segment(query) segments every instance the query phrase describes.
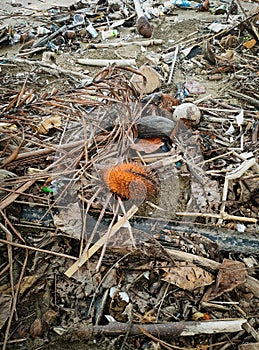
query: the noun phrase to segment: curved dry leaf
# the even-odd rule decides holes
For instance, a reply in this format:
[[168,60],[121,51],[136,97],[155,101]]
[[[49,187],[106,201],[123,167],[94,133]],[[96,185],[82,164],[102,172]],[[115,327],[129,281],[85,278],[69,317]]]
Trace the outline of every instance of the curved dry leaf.
[[164,142],[159,138],[149,138],[147,139],[139,139],[137,143],[131,145],[130,147],[135,150],[140,152],[151,153],[155,152],[157,150],[164,145]]
[[220,41],[220,46],[225,49],[234,48],[238,45],[238,39],[237,37],[232,35],[233,34],[229,34],[229,35],[223,37]]
[[142,76],[140,75],[134,74],[131,81],[134,87],[139,93],[142,96],[152,92],[160,88],[161,86],[161,77],[159,73],[151,67],[145,65],[140,67],[139,72],[143,74],[146,79],[144,80]]
[[251,39],[251,40],[245,42],[243,45],[244,46],[248,49],[249,49],[253,48],[256,44],[257,43],[255,39]]
[[109,307],[109,311],[111,316],[117,321],[122,322],[127,322],[128,318],[127,314],[124,313],[124,312],[129,301],[129,297],[128,297],[127,293],[121,292],[118,290],[116,290],[112,297]]
[[209,42],[205,40],[203,43],[202,52],[204,58],[211,64],[216,64],[216,57]]
[[197,288],[212,284],[214,281],[214,276],[210,273],[203,269],[195,265],[187,263],[179,263],[179,265],[174,267],[166,268],[164,267],[163,269],[165,273],[162,279],[168,282],[176,285],[180,288],[191,291]]
[[20,295],[24,294],[27,290],[31,288],[32,286],[40,277],[39,275],[33,275],[29,276],[25,276],[22,281],[19,292],[20,292]]
[[78,240],[81,238],[82,227],[81,212],[80,208],[78,203],[71,203],[66,207],[68,208],[61,209],[58,214],[54,215],[54,223],[56,227],[57,228],[65,234],[69,236]]
[[219,296],[226,292],[228,292],[234,289],[245,282],[247,277],[247,270],[245,264],[246,263],[224,259],[219,269],[219,271],[215,285],[211,286],[211,287],[205,294],[202,301],[208,301],[214,299]]
[[37,128],[37,132],[41,134],[47,134],[51,128],[59,128],[62,126],[61,117],[62,116],[56,115],[52,115],[44,118]]

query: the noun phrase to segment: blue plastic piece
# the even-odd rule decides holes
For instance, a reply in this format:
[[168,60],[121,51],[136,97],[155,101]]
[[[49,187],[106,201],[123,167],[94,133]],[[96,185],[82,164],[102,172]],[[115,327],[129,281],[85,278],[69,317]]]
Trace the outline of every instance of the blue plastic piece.
[[192,6],[189,4],[191,3],[185,0],[174,0],[173,4],[177,6],[182,8],[186,8]]

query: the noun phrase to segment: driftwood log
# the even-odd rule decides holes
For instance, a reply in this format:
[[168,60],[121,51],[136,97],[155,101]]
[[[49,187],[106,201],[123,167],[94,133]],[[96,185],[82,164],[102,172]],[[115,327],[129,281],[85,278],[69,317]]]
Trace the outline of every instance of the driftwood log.
[[86,326],[88,325],[77,325],[75,329],[69,331],[69,333],[82,339],[89,339],[89,337],[101,335],[104,336],[116,336],[128,334],[131,336],[139,336],[148,333],[155,337],[164,338],[169,338],[173,336],[192,336],[198,334],[232,333],[243,330],[242,326],[246,323],[246,319],[218,319],[220,320],[198,321],[199,322],[193,321],[169,322],[164,324],[133,324],[116,322],[112,322],[106,325]]

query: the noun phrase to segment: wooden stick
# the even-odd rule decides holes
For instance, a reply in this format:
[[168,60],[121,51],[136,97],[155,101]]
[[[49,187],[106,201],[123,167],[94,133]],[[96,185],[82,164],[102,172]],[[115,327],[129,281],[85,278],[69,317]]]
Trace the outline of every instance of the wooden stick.
[[90,80],[90,77],[86,75],[86,74],[90,73],[88,71],[84,71],[84,73],[77,72],[72,70],[68,70],[64,69],[59,66],[55,64],[52,64],[45,62],[37,60],[32,60],[17,58],[7,58],[2,56],[0,59],[6,61],[15,63],[28,64],[34,66],[38,66],[44,68],[49,68],[54,70],[58,73],[63,74],[69,76],[73,76],[77,77],[81,79],[86,79]]
[[239,92],[235,91],[228,90],[228,93],[232,96],[238,98],[236,99],[240,99],[252,104],[254,106],[258,108],[259,108],[259,101],[248,95],[243,94]]
[[136,62],[135,59],[78,59],[77,61],[79,64],[93,66],[103,66],[105,67],[109,65],[115,64],[119,66],[136,66]]
[[0,210],[2,210],[6,208],[8,206],[14,201],[25,191],[30,187],[36,182],[36,179],[32,179],[34,180],[30,180],[24,184],[14,193],[12,193],[5,199],[0,203]]
[[113,42],[96,44],[88,44],[87,43],[86,48],[93,48],[97,49],[102,48],[110,48],[114,47],[118,48],[119,47],[135,45],[138,46],[142,46],[146,47],[156,45],[162,45],[164,42],[164,40],[158,39],[152,39],[150,40],[140,41],[122,42],[117,43]]
[[[106,236],[105,235],[99,239],[88,251],[86,255],[86,256],[83,257],[83,260],[81,256],[65,273],[66,276],[71,277],[79,268],[81,266],[94,254],[103,246],[106,240]],[[122,226],[123,225],[137,212],[138,208],[136,205],[133,205],[127,213],[112,227],[109,236],[110,239]]]
[[[148,324],[134,324],[130,327],[129,336],[139,336],[143,334],[142,330],[160,338],[170,338],[173,336],[190,336],[198,334],[228,333],[237,332],[243,330],[242,326],[248,321],[245,319],[242,318],[238,319],[223,319],[204,321],[189,321],[171,322],[159,324],[160,323]],[[72,330],[73,334],[79,332],[81,338],[88,338],[89,335],[94,336],[102,335],[103,336],[117,336],[125,334],[129,328],[129,323],[112,322],[106,325],[99,325],[91,327],[82,326]]]
[[239,345],[239,350],[258,350],[259,348],[259,342],[255,343],[251,343]]
[[56,152],[68,149],[72,149],[76,147],[82,146],[83,148],[85,141],[77,141],[75,142],[64,144],[59,145],[57,144],[50,145],[49,147],[41,149],[39,149],[27,152],[21,153],[16,157],[15,161],[19,161],[23,159],[39,157],[43,156],[47,156],[49,154],[53,152]]
[[[12,242],[2,239],[0,239],[0,243],[1,243],[12,246],[29,250],[46,254],[61,257],[63,257],[67,259],[77,260],[77,258],[76,257],[65,254],[52,251],[39,248],[30,246],[23,244]],[[4,231],[5,231],[5,227],[0,222],[0,228]]]
[[64,25],[63,26],[59,28],[54,32],[49,35],[45,35],[44,37],[39,39],[32,45],[32,49],[39,47],[45,46],[47,43],[49,41],[53,39],[64,31],[65,31],[67,27],[68,26]]
[[176,215],[187,217],[189,216],[192,217],[196,217],[194,216],[201,217],[207,217],[220,219],[225,220],[243,221],[246,222],[257,223],[257,219],[255,218],[246,217],[230,215],[223,211],[219,214],[209,213],[204,213],[186,212],[176,212]]

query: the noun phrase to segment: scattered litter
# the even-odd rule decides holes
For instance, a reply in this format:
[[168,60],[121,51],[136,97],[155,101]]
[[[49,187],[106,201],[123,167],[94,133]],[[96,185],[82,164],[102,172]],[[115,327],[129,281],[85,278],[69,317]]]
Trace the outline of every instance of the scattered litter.
[[3,350],[76,347],[111,349],[209,348],[241,350],[258,343],[258,302],[259,298],[258,265],[259,170],[258,33],[258,4],[238,1],[224,2],[174,0],[161,2],[132,0],[84,1],[80,0],[32,1],[5,1],[1,1],[0,51],[1,86],[0,91],[0,262],[1,268],[0,299],[0,340]]

